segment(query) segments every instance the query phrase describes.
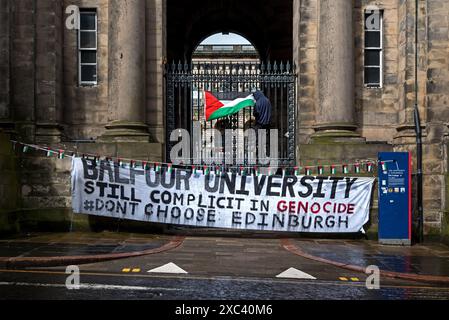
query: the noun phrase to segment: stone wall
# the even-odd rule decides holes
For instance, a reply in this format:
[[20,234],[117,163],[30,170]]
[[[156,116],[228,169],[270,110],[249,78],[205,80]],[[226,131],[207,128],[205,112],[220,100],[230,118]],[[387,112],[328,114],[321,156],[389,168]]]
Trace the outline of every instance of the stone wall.
[[[392,142],[396,131],[400,101],[400,83],[398,77],[398,61],[400,57],[398,47],[399,29],[398,20],[398,0],[390,0],[376,1],[370,0],[355,1],[354,12],[354,20],[355,40],[354,44],[356,71],[356,94],[354,98],[354,106],[356,110],[358,130],[361,135],[369,141]],[[303,0],[298,4],[300,12],[299,33],[299,73],[299,141],[306,144],[314,131],[314,127],[316,123],[317,101],[317,66],[318,18],[318,0]],[[363,83],[363,51],[364,39],[363,35],[364,25],[364,8],[375,5],[384,12],[384,60],[385,64],[384,87],[377,89],[366,88]]]
[[313,127],[315,122],[317,95],[316,87],[317,83],[317,55],[318,19],[318,0],[302,0],[299,5],[300,13],[299,30],[298,34],[299,50],[298,78],[298,114],[299,120],[298,127],[298,137],[299,143],[307,143],[310,136],[314,131]]
[[[355,1],[354,11],[355,19],[355,26],[356,74],[356,92],[355,103],[357,116],[357,120],[360,130],[360,134],[369,141],[383,141],[391,143],[396,132],[396,127],[398,123],[399,98],[398,62],[399,58],[398,41],[399,34],[398,29],[398,0],[384,0],[380,1],[366,0],[362,1]],[[367,88],[364,84],[364,30],[365,26],[364,15],[365,10],[374,6],[378,7],[383,13],[383,61],[384,65],[383,84],[382,88]]]
[[34,140],[35,134],[35,109],[36,87],[35,83],[36,57],[36,30],[35,25],[36,21],[35,17],[36,5],[36,1],[30,0],[10,1],[11,9],[11,27],[10,34],[11,38],[10,67],[10,101],[16,129],[20,138],[29,141]]
[[10,99],[9,95],[10,89],[10,19],[10,10],[11,8],[9,0],[0,0],[0,74],[2,75],[0,78],[0,123],[5,122],[10,118]]
[[445,145],[444,152],[446,161],[445,162],[445,206],[443,214],[442,227],[442,240],[447,243],[449,243],[449,176],[448,169],[449,163],[448,158],[449,144],[449,134],[447,134],[445,138]]
[[76,5],[83,9],[96,9],[98,16],[98,79],[97,77],[98,85],[90,87],[78,85],[78,56],[77,43],[78,35],[76,30],[64,29],[64,118],[66,139],[71,140],[93,140],[102,135],[105,129],[105,125],[109,122],[108,97],[108,28],[109,30],[108,8],[109,0],[64,0],[64,7],[71,5]]
[[445,150],[445,137],[448,133],[449,115],[449,22],[447,13],[449,12],[449,1],[428,0],[419,12],[427,14],[427,20],[420,23],[422,31],[426,30],[427,39],[422,38],[426,50],[420,53],[420,62],[426,68],[422,71],[426,78],[419,83],[423,88],[419,92],[425,91],[423,106],[426,108],[423,117],[426,122],[425,134],[426,132],[424,159],[425,188],[424,197],[424,205],[427,225],[438,233],[441,231],[441,223],[445,206],[446,187],[445,180],[448,171],[447,162],[447,150]]
[[55,158],[47,158],[45,152],[32,150],[20,156],[19,163],[21,168],[20,177],[21,208],[18,220],[22,230],[32,230],[51,231],[55,230],[68,231],[70,226],[71,212],[71,188],[70,175],[71,161],[69,158],[62,160]]
[[[447,228],[447,222],[444,218],[444,213],[447,209],[447,190],[446,179],[448,170],[447,163],[447,152],[445,143],[448,131],[447,126],[449,119],[448,109],[449,93],[448,71],[449,67],[449,28],[447,16],[441,12],[447,12],[449,5],[448,1],[428,0],[419,2],[419,12],[421,17],[419,21],[419,40],[418,53],[419,57],[418,74],[418,104],[421,116],[423,133],[423,157],[424,209],[425,233],[432,235],[439,235],[443,229]],[[402,2],[399,12],[399,17],[401,28],[401,40],[400,44],[402,53],[409,52],[405,57],[401,58],[400,64],[403,69],[401,75],[402,96],[400,112],[400,122],[398,126],[398,132],[394,140],[395,150],[400,151],[409,151],[413,153],[413,167],[416,168],[415,156],[416,154],[413,118],[413,110],[415,101],[414,86],[414,51],[414,3]]]
[[165,120],[164,103],[165,99],[164,92],[164,70],[166,59],[166,1],[162,0],[147,0],[147,46],[146,50],[147,62],[147,78],[146,119],[150,132],[152,140],[159,143],[165,143]]
[[18,200],[19,188],[16,169],[15,156],[9,136],[0,131],[0,210],[0,235],[17,231],[18,227],[15,217],[16,211],[18,207]]
[[[87,152],[97,152],[103,155],[141,157],[152,160],[161,160],[165,141],[164,85],[163,70],[167,54],[167,0],[146,0],[145,34],[146,48],[146,99],[142,121],[149,126],[151,143],[122,145],[114,143],[92,143],[105,133],[105,126],[113,120],[109,97],[109,0],[0,0],[0,109],[0,127],[13,122],[18,139],[42,143],[51,143],[61,148],[77,146]],[[392,0],[368,0],[354,1],[355,94],[353,107],[356,112],[357,131],[369,144],[343,145],[323,148],[323,141],[316,146],[310,145],[320,108],[317,89],[318,83],[319,0],[293,0],[293,58],[297,65],[298,79],[298,144],[300,160],[315,165],[329,161],[342,162],[375,157],[375,152],[393,149],[399,151],[406,150],[415,153],[415,139],[413,125],[414,87],[414,1]],[[449,10],[449,0],[420,0],[419,43],[419,97],[418,101],[422,117],[424,134],[424,206],[427,233],[438,233],[446,228],[448,207],[448,184],[447,142],[449,131],[449,21],[446,14]],[[21,188],[24,209],[49,208],[67,215],[69,170],[67,162],[27,155],[22,159]],[[78,79],[77,32],[64,28],[64,7],[73,4],[86,8],[96,8],[98,13],[98,82],[98,87],[79,87]],[[384,12],[384,87],[377,89],[365,88],[363,84],[363,9],[375,5]],[[91,140],[91,143],[76,145],[75,140]],[[349,148],[352,154],[338,152]]]
[[35,97],[34,102],[35,110],[36,132],[36,142],[43,143],[59,142],[61,138],[61,129],[63,110],[63,96],[62,92],[63,76],[63,50],[62,46],[63,32],[63,9],[61,0],[48,0],[44,1],[36,1],[35,6],[35,45],[34,49],[35,59],[34,63],[35,75],[34,83],[35,91]]

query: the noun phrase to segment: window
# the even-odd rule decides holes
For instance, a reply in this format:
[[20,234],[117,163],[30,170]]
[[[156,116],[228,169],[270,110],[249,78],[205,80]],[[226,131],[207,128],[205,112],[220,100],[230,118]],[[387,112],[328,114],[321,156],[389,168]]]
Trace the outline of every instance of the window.
[[365,25],[364,36],[365,40],[364,47],[364,83],[366,87],[373,88],[381,88],[383,83],[383,31],[382,33],[383,25],[383,12],[379,10],[365,10]]
[[79,84],[83,86],[93,85],[97,85],[97,14],[96,10],[80,10],[80,28],[78,38],[78,47],[79,55],[78,59],[79,63]]

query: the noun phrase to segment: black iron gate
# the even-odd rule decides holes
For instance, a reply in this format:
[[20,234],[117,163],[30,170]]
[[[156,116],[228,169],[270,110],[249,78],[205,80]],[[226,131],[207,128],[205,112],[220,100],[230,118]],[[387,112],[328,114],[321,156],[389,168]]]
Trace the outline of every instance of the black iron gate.
[[[254,124],[253,109],[249,108],[244,109],[237,114],[226,119],[208,122],[205,118],[204,91],[211,91],[219,100],[231,100],[249,95],[256,90],[261,90],[271,102],[273,108],[271,128],[278,129],[279,158],[278,163],[282,165],[294,165],[296,158],[296,78],[295,71],[290,63],[266,63],[244,62],[239,63],[221,62],[195,62],[191,63],[173,63],[166,66],[166,97],[167,159],[170,163],[170,151],[177,142],[170,142],[170,136],[175,130],[184,129],[192,133],[194,123],[199,124],[201,135],[201,145],[205,147],[208,143],[205,132],[209,129],[230,129],[234,130],[251,128]],[[233,140],[233,154],[237,149],[238,145],[247,143],[245,139],[237,135]],[[247,165],[247,159],[234,157],[232,166]],[[217,165],[224,165],[224,158],[217,160]],[[199,159],[198,163],[193,163],[199,165],[204,164],[203,159]],[[185,163],[191,163],[188,158]]]

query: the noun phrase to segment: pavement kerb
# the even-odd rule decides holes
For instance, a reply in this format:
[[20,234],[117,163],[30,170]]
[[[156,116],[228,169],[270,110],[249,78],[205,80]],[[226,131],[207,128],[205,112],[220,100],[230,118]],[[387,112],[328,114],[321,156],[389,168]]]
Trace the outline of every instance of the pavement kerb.
[[[357,265],[346,264],[331,260],[315,256],[307,253],[300,249],[299,247],[292,243],[291,239],[281,239],[281,244],[284,249],[294,254],[310,260],[327,264],[342,268],[348,270],[362,273],[366,274],[366,267],[356,266]],[[424,275],[417,274],[396,272],[390,271],[380,270],[380,275],[391,278],[418,281],[437,283],[449,285],[449,277],[444,276]]]
[[101,262],[106,261],[138,257],[160,253],[172,250],[180,246],[186,237],[175,236],[168,242],[160,247],[147,250],[112,254],[89,255],[79,256],[66,256],[44,257],[0,257],[0,264],[2,264],[8,269],[28,267],[50,267],[72,265],[77,265]]

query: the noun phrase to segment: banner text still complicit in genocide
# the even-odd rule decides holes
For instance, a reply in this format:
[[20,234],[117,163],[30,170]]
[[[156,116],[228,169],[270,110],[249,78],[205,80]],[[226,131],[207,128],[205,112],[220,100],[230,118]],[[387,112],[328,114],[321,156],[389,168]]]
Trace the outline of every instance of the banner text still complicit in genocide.
[[95,162],[90,160],[75,158],[73,162],[72,173],[73,208],[76,213],[81,213],[115,218],[168,224],[252,230],[334,233],[341,232],[360,232],[369,219],[369,210],[374,178],[318,177],[310,176],[246,176],[233,173],[213,174],[194,174],[190,169],[175,169],[170,172],[164,170],[158,172],[129,167],[125,168],[108,161]]

